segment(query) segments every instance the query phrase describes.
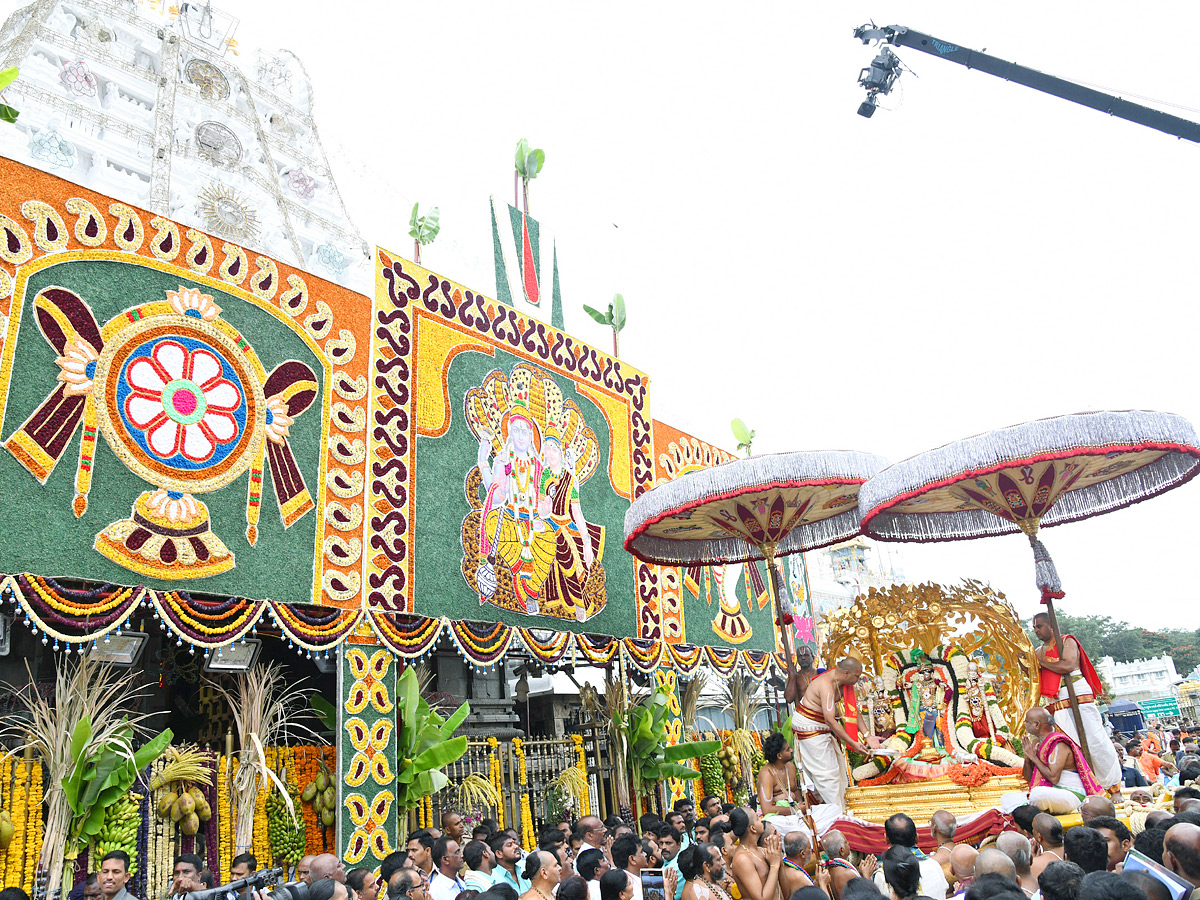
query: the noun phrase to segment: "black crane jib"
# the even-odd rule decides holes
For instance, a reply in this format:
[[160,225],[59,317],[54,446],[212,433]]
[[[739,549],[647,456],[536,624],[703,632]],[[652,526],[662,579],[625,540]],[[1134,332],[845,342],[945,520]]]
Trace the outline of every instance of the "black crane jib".
[[933,56],[993,75],[1069,101],[1117,117],[1187,140],[1200,143],[1200,123],[1182,118],[1009,61],[961,46],[903,26],[878,27],[865,24],[854,31],[864,44],[876,39],[898,47],[910,47]]

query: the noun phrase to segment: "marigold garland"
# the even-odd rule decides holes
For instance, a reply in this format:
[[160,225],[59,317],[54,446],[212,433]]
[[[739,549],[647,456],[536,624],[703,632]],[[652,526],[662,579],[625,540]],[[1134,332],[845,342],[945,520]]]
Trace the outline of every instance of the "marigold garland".
[[523,741],[519,738],[513,738],[512,743],[517,765],[519,783],[521,824],[520,831],[523,847],[528,853],[536,848],[533,821],[527,787],[527,777],[525,765],[525,754],[523,748]]
[[573,733],[570,737],[575,746],[578,758],[577,765],[582,774],[584,782],[584,789],[580,799],[580,808],[579,813],[580,817],[591,816],[590,801],[590,787],[586,762],[586,754],[582,736]]
[[498,740],[494,737],[488,737],[487,742],[489,757],[489,780],[496,790],[501,801],[497,809],[497,820],[502,831],[505,827],[505,807],[502,778],[502,772],[498,755]]
[[41,762],[35,762],[31,764],[32,777],[27,797],[26,840],[24,844],[25,862],[25,872],[22,886],[29,895],[33,895],[37,862],[40,855],[44,836],[44,828],[42,818],[43,792],[43,774]]

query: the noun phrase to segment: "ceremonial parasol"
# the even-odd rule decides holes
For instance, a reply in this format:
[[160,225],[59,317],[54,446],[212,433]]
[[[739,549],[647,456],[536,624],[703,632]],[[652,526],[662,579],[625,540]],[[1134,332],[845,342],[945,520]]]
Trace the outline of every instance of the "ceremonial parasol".
[[860,486],[888,463],[882,457],[851,451],[801,451],[740,459],[689,474],[651,489],[632,503],[625,516],[625,549],[641,559],[656,564],[692,566],[765,560],[771,572],[778,621],[782,627],[789,677],[794,667],[789,633],[792,616],[778,557],[805,550],[818,549],[849,538],[860,531],[857,501]]
[[[1033,548],[1037,584],[1045,604],[1060,659],[1063,647],[1052,600],[1065,596],[1052,560],[1038,536],[1039,528],[1071,522],[1123,508],[1179,486],[1200,472],[1200,442],[1190,421],[1173,414],[1143,411],[1106,411],[1067,415],[1025,423],[958,441],[904,460],[878,473],[862,487],[859,497],[863,534],[882,540],[923,542],[966,539],[1023,532]],[[1071,677],[1064,679],[1082,748],[1090,757]]]

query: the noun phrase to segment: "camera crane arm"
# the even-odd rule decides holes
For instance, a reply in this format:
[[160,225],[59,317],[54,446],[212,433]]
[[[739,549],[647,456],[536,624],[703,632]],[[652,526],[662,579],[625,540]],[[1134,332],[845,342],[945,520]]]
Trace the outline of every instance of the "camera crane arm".
[[[879,27],[869,24],[855,29],[854,36],[866,44],[876,41],[898,47],[910,47],[927,54],[977,70],[1176,137],[1200,143],[1200,124],[996,57],[898,25]],[[884,46],[871,67],[863,70],[859,80],[868,92],[868,99],[859,109],[860,114],[869,117],[874,110],[878,96],[889,93],[899,73],[899,60]]]

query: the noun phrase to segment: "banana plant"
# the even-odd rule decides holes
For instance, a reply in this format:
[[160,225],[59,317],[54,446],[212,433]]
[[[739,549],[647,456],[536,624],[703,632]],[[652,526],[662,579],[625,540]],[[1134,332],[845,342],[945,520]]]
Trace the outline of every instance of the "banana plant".
[[700,773],[689,766],[682,765],[681,761],[715,752],[721,747],[719,741],[692,741],[672,745],[667,743],[666,735],[670,693],[660,684],[646,702],[630,709],[625,725],[630,767],[634,788],[640,793],[658,789],[668,778],[695,779],[700,777]]
[[529,215],[528,202],[528,189],[529,181],[537,177],[543,167],[545,159],[544,150],[531,148],[528,141],[523,138],[517,144],[515,155],[515,175],[520,178],[523,192],[525,214]]
[[433,243],[440,230],[440,213],[439,208],[435,206],[424,216],[419,216],[419,203],[414,203],[410,218],[410,235],[414,240],[414,262],[420,264],[421,260],[420,254],[422,246]]
[[613,357],[619,357],[619,333],[624,327],[627,320],[625,303],[622,294],[615,294],[606,311],[602,312],[588,305],[583,306],[584,311],[588,313],[591,318],[599,324],[606,325],[612,329],[613,339]]
[[748,428],[740,418],[736,418],[731,421],[731,428],[735,437],[739,442],[737,448],[740,453],[744,448],[747,458],[751,456],[751,447],[752,441],[755,436],[755,431]]
[[470,713],[469,704],[465,702],[446,719],[438,714],[420,694],[420,686],[415,667],[406,668],[397,681],[397,695],[400,706],[401,725],[398,737],[397,755],[399,762],[396,791],[401,827],[401,845],[407,835],[408,815],[423,799],[447,786],[449,779],[441,769],[462,757],[467,749],[467,737],[452,735]]
[[137,750],[133,750],[134,726],[127,722],[116,730],[106,733],[95,734],[90,716],[84,716],[76,724],[71,736],[69,751],[72,767],[68,776],[62,779],[62,788],[72,814],[66,851],[67,859],[73,860],[101,830],[106,809],[132,788],[140,772],[163,753],[173,738],[173,732],[167,728]]
[[[4,101],[2,91],[8,87],[17,79],[19,72],[17,67],[11,67],[0,70],[0,101]],[[0,121],[11,123],[15,123],[19,115],[19,111],[10,106],[5,102],[0,102]]]

